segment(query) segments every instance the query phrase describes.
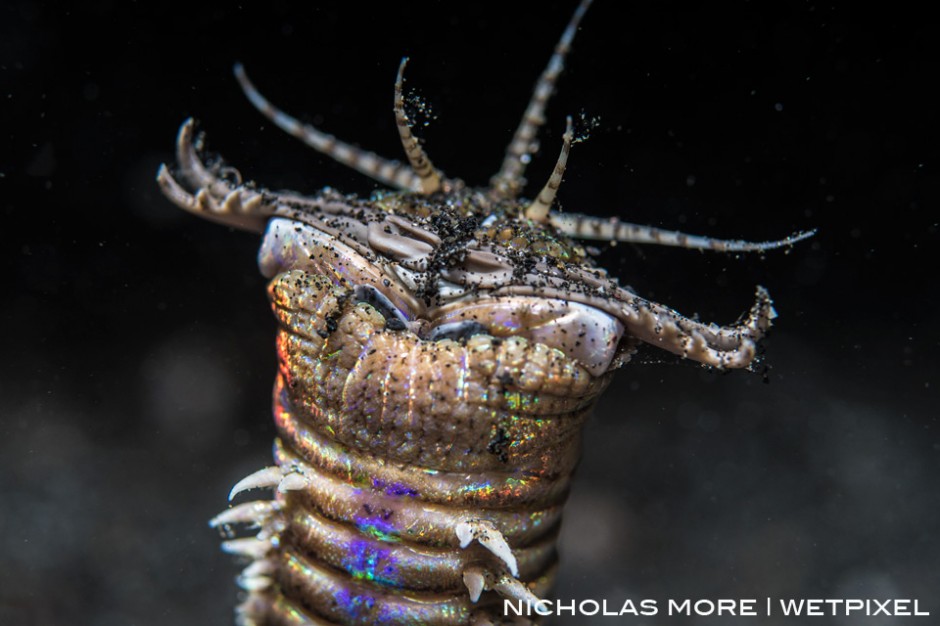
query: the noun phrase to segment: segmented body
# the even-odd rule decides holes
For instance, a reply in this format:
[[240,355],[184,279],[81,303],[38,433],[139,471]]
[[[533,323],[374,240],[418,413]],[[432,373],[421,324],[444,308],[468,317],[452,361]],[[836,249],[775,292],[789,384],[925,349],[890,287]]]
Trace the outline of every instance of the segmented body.
[[212,525],[248,524],[257,534],[225,542],[226,549],[252,561],[239,580],[247,594],[238,616],[246,624],[492,624],[504,622],[502,598],[531,603],[549,591],[556,566],[555,542],[571,477],[579,455],[581,426],[614,372],[642,341],[714,367],[748,367],[774,312],[762,288],[748,318],[731,327],[700,324],[624,289],[599,268],[572,237],[613,239],[725,250],[763,250],[800,240],[802,234],[774,243],[726,242],[582,216],[550,212],[573,138],[570,120],[554,174],[533,202],[519,199],[525,162],[577,24],[590,2],[581,3],[539,82],[503,166],[487,188],[473,189],[436,171],[413,135],[402,105],[402,62],[395,90],[396,117],[410,167],[355,149],[278,111],[255,90],[239,66],[235,70],[250,100],[271,120],[319,150],[401,191],[361,199],[325,191],[311,197],[269,192],[222,175],[222,162],[206,164],[194,148],[193,122],[184,123],[178,140],[179,182],[164,166],[157,177],[168,197],[183,208],[223,223],[265,232],[260,261],[277,321],[279,368],[274,396],[276,464],[240,481],[231,495],[253,488],[274,488],[274,499],[242,503],[216,517]]
[[543,345],[520,338],[499,339],[483,333],[462,341],[447,339],[432,341],[387,329],[387,320],[369,304],[355,302],[353,295],[311,275],[291,270],[275,278],[270,291],[281,326],[278,343],[281,369],[275,393],[275,417],[280,437],[276,455],[278,465],[305,476],[306,486],[285,496],[282,509],[288,512],[277,553],[282,600],[341,624],[425,623],[430,624],[464,624],[487,604],[472,604],[462,574],[474,565],[502,573],[507,567],[493,554],[478,546],[461,551],[455,527],[460,523],[481,518],[493,523],[514,551],[519,577],[545,591],[555,564],[554,544],[568,482],[577,458],[580,425],[609,376],[593,377],[578,363]]

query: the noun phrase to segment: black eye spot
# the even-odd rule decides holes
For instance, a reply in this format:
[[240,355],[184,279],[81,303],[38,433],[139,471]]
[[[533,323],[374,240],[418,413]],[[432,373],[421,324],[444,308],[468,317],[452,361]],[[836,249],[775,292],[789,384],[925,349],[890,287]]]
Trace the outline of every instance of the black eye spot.
[[408,320],[402,312],[380,291],[376,288],[370,285],[356,285],[354,292],[355,301],[368,304],[377,310],[386,319],[386,328],[389,330],[405,330],[408,326]]
[[488,334],[488,329],[480,323],[470,320],[443,324],[433,329],[428,338],[433,341],[445,339],[451,339],[456,341],[465,340],[474,335],[483,334]]

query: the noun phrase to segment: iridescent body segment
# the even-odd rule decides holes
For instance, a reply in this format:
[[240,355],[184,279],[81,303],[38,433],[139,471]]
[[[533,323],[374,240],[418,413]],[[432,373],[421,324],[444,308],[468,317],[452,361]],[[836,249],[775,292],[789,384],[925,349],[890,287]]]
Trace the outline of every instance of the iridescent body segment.
[[248,183],[218,160],[206,162],[194,146],[194,123],[188,119],[179,131],[177,173],[162,166],[157,178],[166,196],[185,209],[221,223],[265,233],[259,261],[279,328],[277,341],[279,370],[274,391],[275,463],[238,482],[230,497],[251,489],[274,489],[274,499],[240,503],[212,520],[213,527],[246,524],[258,534],[225,541],[224,549],[250,560],[239,581],[246,594],[237,614],[242,624],[426,625],[522,623],[503,616],[502,598],[532,603],[549,591],[557,565],[555,546],[571,478],[579,457],[581,427],[614,372],[644,342],[718,369],[748,367],[775,313],[762,287],[749,314],[733,326],[697,323],[624,288],[597,266],[577,239],[607,239],[721,250],[764,250],[796,242],[809,232],[766,244],[718,240],[551,210],[574,138],[570,118],[554,173],[532,202],[521,199],[526,164],[548,100],[588,0],[578,7],[539,82],[502,166],[487,188],[472,188],[437,171],[413,134],[403,105],[403,60],[395,84],[394,110],[408,165],[359,150],[278,110],[255,89],[240,65],[235,72],[252,103],[273,122],[318,150],[394,188],[363,199],[326,190],[311,196],[271,192]]
[[[554,547],[564,495],[578,455],[580,425],[610,376],[592,377],[581,364],[546,346],[518,337],[503,339],[481,333],[463,341],[444,339],[429,341],[405,331],[388,331],[386,319],[375,309],[329,281],[300,270],[290,270],[276,276],[269,290],[281,328],[278,338],[280,370],[275,392],[275,416],[279,437],[275,457],[280,467],[307,477],[310,487],[286,494],[283,509],[287,513],[277,553],[280,590],[293,601],[303,597],[301,608],[341,624],[413,623],[466,624],[474,610],[485,610],[470,601],[462,577],[469,566],[482,565],[499,571],[504,567],[492,553],[477,545],[461,551],[454,525],[465,520],[484,519],[494,523],[513,550],[521,580],[547,582],[556,560]],[[311,572],[322,595],[309,594]],[[343,592],[349,601],[336,603],[336,592]]]

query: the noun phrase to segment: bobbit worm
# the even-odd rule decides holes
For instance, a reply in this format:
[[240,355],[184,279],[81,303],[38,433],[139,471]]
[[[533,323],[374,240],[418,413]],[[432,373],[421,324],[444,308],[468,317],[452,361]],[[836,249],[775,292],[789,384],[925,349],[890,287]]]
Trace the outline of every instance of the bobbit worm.
[[[192,119],[179,129],[176,166],[161,166],[157,179],[165,195],[175,204],[205,219],[264,234],[259,260],[278,325],[274,463],[237,482],[229,497],[241,501],[213,519],[211,525],[242,530],[222,548],[249,561],[238,580],[245,593],[236,615],[240,624],[324,625],[529,623],[530,617],[504,616],[504,599],[530,605],[549,594],[558,563],[556,544],[564,502],[580,452],[580,429],[601,392],[642,343],[719,370],[752,367],[758,343],[776,317],[768,292],[758,286],[754,304],[738,323],[722,326],[696,321],[623,287],[594,261],[587,240],[632,242],[731,252],[764,251],[793,244],[813,234],[805,231],[772,243],[720,240],[553,209],[572,145],[578,141],[569,116],[553,173],[532,199],[525,199],[526,171],[547,104],[590,0],[583,0],[572,17],[539,79],[499,170],[485,187],[474,187],[437,169],[414,134],[402,91],[407,58],[401,62],[394,85],[393,111],[407,161],[393,161],[350,145],[279,110],[254,87],[241,64],[234,72],[250,102],[271,122],[318,151],[388,187],[365,199],[328,189],[312,195],[270,191],[243,179],[238,171],[203,153]],[[246,501],[240,493],[268,489],[273,497]]]

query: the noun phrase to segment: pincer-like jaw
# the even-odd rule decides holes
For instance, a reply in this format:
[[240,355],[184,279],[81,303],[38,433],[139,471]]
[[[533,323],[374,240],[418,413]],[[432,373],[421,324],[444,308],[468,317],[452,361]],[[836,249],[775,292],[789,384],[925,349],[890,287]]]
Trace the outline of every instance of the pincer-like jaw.
[[628,295],[628,301],[621,309],[621,319],[625,321],[628,332],[641,341],[705,365],[721,369],[749,368],[755,363],[758,342],[766,335],[776,314],[768,291],[759,285],[756,290],[756,298],[746,318],[736,324],[725,326],[706,324],[689,319],[662,305],[645,300],[632,294]]
[[[157,178],[166,197],[187,211],[229,226],[266,233],[259,260],[264,274],[270,277],[287,269],[302,267],[314,273],[331,277],[336,285],[369,291],[399,325],[421,336],[471,333],[481,329],[498,337],[521,336],[557,347],[584,364],[594,376],[625,362],[636,343],[642,342],[720,370],[752,367],[759,343],[776,317],[768,291],[758,286],[756,300],[745,320],[726,326],[700,323],[658,303],[644,299],[593,267],[549,262],[534,253],[522,268],[501,247],[469,238],[456,264],[446,263],[434,272],[428,271],[444,246],[440,235],[399,210],[387,208],[380,202],[352,199],[327,190],[312,196],[267,191],[242,181],[240,174],[217,159],[202,159],[192,119],[184,121],[177,140],[177,166],[175,175],[163,164]],[[783,245],[776,241],[762,246]],[[569,341],[572,336],[585,339]]]
[[190,117],[180,126],[176,146],[177,166],[174,174],[166,164],[161,164],[157,176],[157,180],[165,196],[181,208],[202,218],[228,226],[260,233],[264,231],[266,221],[275,211],[275,205],[260,192],[243,183],[241,176],[236,169],[226,166],[219,159],[210,165],[205,164],[197,152],[194,120]]

